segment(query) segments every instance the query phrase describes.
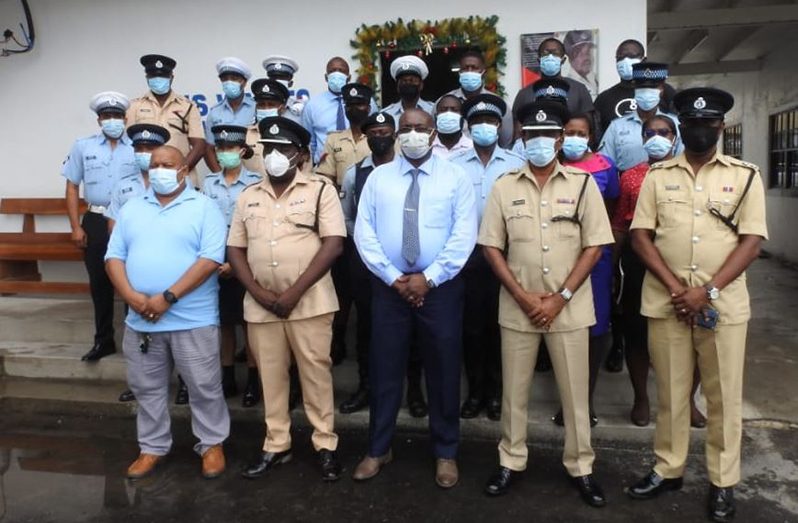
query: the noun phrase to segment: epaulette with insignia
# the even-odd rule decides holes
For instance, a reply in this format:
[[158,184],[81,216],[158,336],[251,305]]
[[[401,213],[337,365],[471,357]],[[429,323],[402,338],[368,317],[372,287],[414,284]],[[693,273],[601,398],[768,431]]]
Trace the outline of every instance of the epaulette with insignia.
[[742,160],[730,156],[726,156],[727,159],[731,164],[742,167],[747,168],[754,171],[759,171],[759,167],[752,163]]

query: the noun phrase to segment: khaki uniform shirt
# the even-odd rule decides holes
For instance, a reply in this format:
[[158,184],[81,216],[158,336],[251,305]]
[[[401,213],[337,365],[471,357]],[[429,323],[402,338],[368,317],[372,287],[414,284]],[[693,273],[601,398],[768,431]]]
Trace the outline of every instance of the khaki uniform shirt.
[[[655,231],[654,243],[670,270],[690,286],[701,286],[709,282],[738,244],[738,236],[719,219],[708,212],[710,208],[718,209],[724,216],[729,216],[740,199],[750,174],[755,174],[749,191],[741,202],[734,221],[738,224],[739,234],[767,237],[764,188],[757,166],[718,153],[694,175],[685,155],[652,165],[643,183],[630,229],[645,229]],[[719,299],[711,303],[719,312],[719,323],[732,324],[746,322],[750,317],[750,305],[744,273],[721,291]],[[659,318],[675,317],[675,313],[668,290],[653,274],[647,273],[643,284],[641,313],[646,317]]]
[[329,133],[325,143],[324,152],[316,169],[316,174],[327,176],[335,181],[338,187],[342,186],[344,176],[349,167],[362,160],[371,154],[365,134],[361,135],[356,142],[350,129]]
[[[589,174],[576,168],[563,166],[558,162],[546,184],[540,189],[527,163],[520,169],[510,171],[496,181],[486,204],[478,240],[479,244],[505,250],[508,266],[518,282],[527,292],[556,292],[561,288],[583,250],[588,247],[611,244],[613,240],[610,224],[599,188]],[[550,332],[560,332],[589,327],[595,323],[591,284],[589,277],[581,286],[551,325]],[[523,332],[547,332],[533,324],[507,290],[502,286],[499,307],[499,322],[501,326]],[[572,216],[576,213],[582,226],[570,221],[551,221],[554,216]],[[585,191],[578,208],[579,195],[586,180]]]
[[[247,187],[238,197],[228,236],[228,246],[247,248],[247,259],[256,281],[265,288],[280,294],[289,288],[307,268],[321,246],[321,238],[331,236],[346,237],[344,218],[337,192],[330,182],[324,178],[298,171],[290,185],[281,196],[277,199],[267,176],[261,182]],[[329,270],[322,278],[306,291],[290,315],[289,320],[306,319],[338,310],[338,303]],[[244,300],[244,317],[247,322],[264,323],[282,320],[259,304],[247,293]],[[318,233],[312,230],[318,214]],[[317,208],[319,191],[323,191]]]

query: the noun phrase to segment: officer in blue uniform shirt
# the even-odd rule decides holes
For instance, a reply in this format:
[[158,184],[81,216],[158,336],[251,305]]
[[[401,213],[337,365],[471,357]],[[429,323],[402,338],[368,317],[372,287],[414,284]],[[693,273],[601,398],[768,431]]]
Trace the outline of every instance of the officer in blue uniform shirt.
[[[499,282],[484,257],[481,249],[477,248],[471,254],[462,273],[466,289],[465,293],[463,331],[463,355],[468,385],[468,395],[459,412],[462,418],[475,418],[485,407],[489,419],[496,421],[501,417],[501,352],[498,319]],[[471,179],[474,188],[480,222],[486,201],[495,181],[505,173],[523,167],[525,160],[519,156],[500,147],[498,142],[504,117],[507,111],[506,103],[495,94],[485,93],[470,98],[463,104],[463,114],[468,124],[474,148],[456,154],[448,160],[462,167]]]
[[676,123],[677,134],[674,140],[674,156],[681,154],[684,149],[679,132],[679,122],[676,116],[661,111],[659,107],[666,80],[668,76],[668,69],[666,64],[647,62],[632,64],[632,84],[635,89],[634,111],[612,121],[602,138],[600,151],[610,157],[616,164],[620,173],[648,160],[648,155],[643,147],[642,126],[644,121],[655,115],[666,115]]
[[298,97],[290,92],[294,84],[294,77],[298,71],[299,67],[296,61],[286,56],[278,55],[271,55],[263,60],[262,65],[266,72],[268,78],[276,81],[284,85],[289,93],[288,97],[284,103],[286,110],[280,115],[301,124],[303,112],[307,97]]
[[104,213],[108,220],[109,230],[112,230],[120,210],[130,199],[144,194],[149,184],[148,173],[152,151],[165,144],[170,140],[170,132],[161,126],[151,124],[136,124],[127,128],[126,132],[132,143],[134,150],[134,155],[139,172],[121,179],[114,187],[110,204]]
[[206,141],[208,145],[205,149],[204,157],[206,164],[212,173],[221,171],[214,150],[215,139],[211,130],[214,126],[226,124],[245,126],[251,125],[255,118],[255,102],[246,91],[246,85],[251,76],[251,71],[248,65],[238,58],[232,57],[227,57],[220,60],[216,65],[217,74],[221,82],[224,98],[209,110],[205,124],[205,131]]
[[[66,180],[66,199],[68,216],[72,233],[72,239],[78,247],[84,249],[84,261],[88,273],[95,318],[95,334],[92,348],[82,357],[82,361],[95,361],[115,352],[113,321],[114,290],[106,274],[103,260],[108,242],[108,232],[107,219],[104,214],[111,201],[113,187],[120,179],[138,174],[138,169],[130,140],[124,133],[126,121],[125,115],[130,103],[128,98],[120,93],[108,91],[95,95],[90,102],[90,109],[96,113],[101,132],[76,141],[62,166],[62,175]],[[79,215],[80,185],[83,185],[83,198],[89,207],[81,222]]]
[[391,64],[390,73],[396,84],[397,92],[400,99],[384,108],[383,112],[390,114],[397,120],[407,108],[418,108],[432,115],[435,108],[435,103],[421,99],[421,92],[424,86],[424,81],[429,74],[429,69],[424,61],[414,55],[407,55],[396,58]]
[[[215,202],[224,216],[229,229],[236,202],[240,193],[248,186],[261,181],[261,176],[257,173],[247,170],[242,163],[243,159],[251,156],[253,152],[246,144],[247,127],[231,125],[218,125],[211,129],[216,146],[216,154],[223,171],[206,176],[202,192]],[[239,394],[235,378],[236,327],[243,326],[246,340],[246,326],[243,316],[243,303],[245,289],[232,273],[230,263],[226,261],[218,268],[221,340],[222,386],[226,398]],[[247,357],[248,377],[242,400],[243,407],[252,407],[260,401],[261,391],[256,362],[247,346]]]

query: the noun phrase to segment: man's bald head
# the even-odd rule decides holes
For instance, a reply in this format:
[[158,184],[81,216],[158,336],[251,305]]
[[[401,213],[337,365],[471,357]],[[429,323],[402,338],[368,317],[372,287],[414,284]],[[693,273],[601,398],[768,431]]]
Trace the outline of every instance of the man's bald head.
[[326,69],[326,73],[329,74],[337,71],[349,76],[350,72],[349,65],[347,61],[341,57],[337,56],[332,58],[327,62]]
[[399,131],[400,133],[403,129],[408,130],[412,128],[416,130],[420,130],[426,127],[427,131],[434,130],[434,121],[431,115],[425,111],[417,108],[411,108],[404,111],[399,120]]
[[169,145],[165,145],[153,150],[151,158],[151,167],[162,167],[178,169],[186,165],[186,159],[182,152],[178,149]]

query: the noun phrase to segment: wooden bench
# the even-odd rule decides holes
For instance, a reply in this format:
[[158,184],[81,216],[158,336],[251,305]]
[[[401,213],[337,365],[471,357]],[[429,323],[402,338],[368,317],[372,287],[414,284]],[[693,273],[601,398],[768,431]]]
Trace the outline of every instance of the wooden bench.
[[[0,215],[23,215],[23,227],[21,232],[0,233],[0,294],[33,293],[82,294],[90,292],[88,283],[42,281],[38,266],[38,261],[83,261],[83,251],[72,242],[70,233],[57,233],[35,232],[35,216],[67,216],[66,202],[65,198],[3,198],[0,202]],[[87,207],[85,202],[80,202],[79,212],[83,214]]]

